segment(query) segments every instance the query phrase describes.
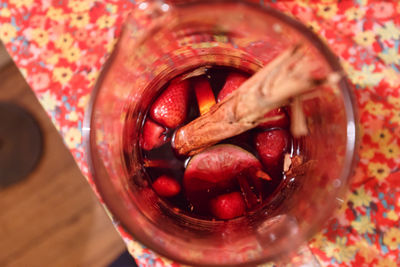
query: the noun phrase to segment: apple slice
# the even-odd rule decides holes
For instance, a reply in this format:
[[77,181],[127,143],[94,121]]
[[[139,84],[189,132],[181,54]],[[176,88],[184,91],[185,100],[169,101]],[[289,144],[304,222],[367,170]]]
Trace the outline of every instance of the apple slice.
[[211,147],[196,155],[190,160],[184,174],[184,186],[186,191],[193,191],[204,190],[211,186],[217,186],[220,184],[229,184],[233,178],[243,171],[252,167],[255,167],[261,169],[261,165],[257,158],[249,152],[237,146],[228,144],[222,144]]

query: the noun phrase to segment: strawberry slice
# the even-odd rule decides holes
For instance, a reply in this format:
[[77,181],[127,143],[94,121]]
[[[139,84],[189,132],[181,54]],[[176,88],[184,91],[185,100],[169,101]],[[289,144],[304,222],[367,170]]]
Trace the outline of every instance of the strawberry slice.
[[233,193],[224,194],[212,199],[210,203],[211,209],[212,214],[219,219],[225,220],[230,219],[241,216],[245,213],[245,204],[243,198],[239,192],[231,192]]
[[200,113],[202,115],[209,111],[212,106],[216,103],[214,95],[209,82],[207,78],[204,76],[200,76],[202,77],[195,78],[194,81],[194,88],[197,100]]
[[229,73],[226,79],[225,85],[219,93],[218,96],[218,102],[222,101],[223,99],[229,95],[235,90],[240,87],[241,84],[249,78],[248,76],[237,72],[233,72]]
[[277,119],[270,120],[263,123],[258,126],[262,128],[267,129],[275,127],[283,128],[285,129],[289,127],[289,120],[288,116],[284,110],[283,108],[278,108],[273,110],[272,110],[264,115],[264,118],[275,118]]
[[155,180],[152,185],[153,189],[155,190],[158,195],[166,197],[171,197],[176,195],[180,192],[181,188],[179,183],[174,179],[166,175],[162,175]]
[[151,150],[160,146],[167,142],[170,139],[165,135],[167,134],[167,130],[163,127],[157,124],[149,119],[147,119],[143,127],[142,135],[141,136],[140,143],[141,147],[145,150]]
[[175,128],[184,122],[186,118],[187,112],[188,102],[189,84],[188,80],[179,81],[175,79],[171,83],[167,88],[156,100],[153,104],[150,110],[150,115],[153,120],[169,128]]
[[280,129],[275,130],[267,131],[256,134],[255,139],[255,146],[258,153],[263,163],[267,169],[275,169],[279,166],[282,161],[284,153],[288,150],[289,146],[289,135],[287,131]]

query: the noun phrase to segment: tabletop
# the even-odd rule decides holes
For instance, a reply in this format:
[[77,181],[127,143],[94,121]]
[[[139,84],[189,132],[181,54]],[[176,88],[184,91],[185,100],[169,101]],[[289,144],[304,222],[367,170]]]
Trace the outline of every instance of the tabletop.
[[[400,150],[400,2],[359,0],[339,1],[273,1],[253,0],[261,5],[269,5],[303,22],[319,35],[339,57],[354,91],[358,107],[360,138],[359,160],[347,194],[340,208],[319,233],[309,241],[308,247],[316,260],[323,266],[396,266],[400,265]],[[82,121],[89,96],[101,68],[119,36],[122,23],[128,12],[137,8],[141,1],[108,0],[104,1],[90,0],[0,0],[0,38],[20,70],[51,118],[91,186],[95,190],[85,161],[82,143]],[[135,241],[115,223],[130,252],[140,266],[180,266],[157,255]]]

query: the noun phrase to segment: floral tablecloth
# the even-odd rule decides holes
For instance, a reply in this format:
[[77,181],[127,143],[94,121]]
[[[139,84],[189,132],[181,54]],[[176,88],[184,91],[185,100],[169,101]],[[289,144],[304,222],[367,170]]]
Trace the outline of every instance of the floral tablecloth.
[[[355,91],[360,117],[360,143],[359,160],[349,192],[335,216],[326,225],[308,244],[317,261],[324,266],[400,266],[400,54],[400,1],[370,1],[366,0],[332,1],[271,1],[253,0],[261,5],[270,5],[300,20],[319,34],[339,57]],[[84,158],[81,133],[84,110],[99,71],[113,47],[126,14],[140,5],[140,1],[130,0],[0,0],[0,38],[53,121],[90,184],[94,187]],[[124,240],[140,266],[179,266],[160,257],[132,240],[130,236],[119,229]]]

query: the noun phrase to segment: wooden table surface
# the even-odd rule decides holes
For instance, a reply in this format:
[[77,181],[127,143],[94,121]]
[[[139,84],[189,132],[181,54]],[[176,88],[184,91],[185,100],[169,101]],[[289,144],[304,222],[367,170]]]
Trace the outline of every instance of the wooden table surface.
[[27,179],[17,184],[0,191],[0,266],[106,266],[124,250],[124,244],[91,190],[55,128],[14,64],[6,58],[2,57],[4,47],[0,47],[0,72],[0,101],[8,101],[19,104],[29,110],[39,122],[44,134],[44,152],[40,163]]

